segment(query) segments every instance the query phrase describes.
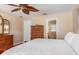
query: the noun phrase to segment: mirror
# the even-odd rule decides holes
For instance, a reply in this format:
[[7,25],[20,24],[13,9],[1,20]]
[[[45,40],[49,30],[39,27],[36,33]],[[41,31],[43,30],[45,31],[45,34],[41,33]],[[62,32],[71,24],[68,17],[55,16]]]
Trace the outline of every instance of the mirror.
[[4,33],[7,34],[8,34],[10,30],[9,29],[9,21],[6,19],[4,19]]
[[8,20],[7,19],[3,19],[1,15],[0,18],[0,34],[9,34],[10,32],[10,25]]

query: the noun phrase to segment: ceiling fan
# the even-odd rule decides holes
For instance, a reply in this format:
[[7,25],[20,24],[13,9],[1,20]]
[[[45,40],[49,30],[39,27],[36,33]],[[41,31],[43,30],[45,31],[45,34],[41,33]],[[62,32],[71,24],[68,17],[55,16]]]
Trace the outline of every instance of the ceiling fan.
[[13,12],[20,11],[21,10],[24,14],[28,14],[29,16],[30,11],[34,12],[38,12],[39,10],[35,8],[34,7],[27,4],[21,4],[17,5],[13,4],[7,4],[11,6],[18,7],[10,11]]

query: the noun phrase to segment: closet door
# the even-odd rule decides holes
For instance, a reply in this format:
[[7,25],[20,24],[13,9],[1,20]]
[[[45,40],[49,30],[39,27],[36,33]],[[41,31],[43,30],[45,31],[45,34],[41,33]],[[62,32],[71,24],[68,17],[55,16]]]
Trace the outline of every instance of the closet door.
[[31,21],[26,21],[25,19],[24,24],[24,41],[29,41],[31,38]]

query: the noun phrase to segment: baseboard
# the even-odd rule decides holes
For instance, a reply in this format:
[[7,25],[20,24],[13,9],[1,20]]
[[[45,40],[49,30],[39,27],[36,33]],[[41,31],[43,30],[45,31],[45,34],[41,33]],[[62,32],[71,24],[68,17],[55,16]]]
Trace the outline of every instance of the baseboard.
[[23,42],[20,42],[12,44],[15,46],[21,44],[25,43]]

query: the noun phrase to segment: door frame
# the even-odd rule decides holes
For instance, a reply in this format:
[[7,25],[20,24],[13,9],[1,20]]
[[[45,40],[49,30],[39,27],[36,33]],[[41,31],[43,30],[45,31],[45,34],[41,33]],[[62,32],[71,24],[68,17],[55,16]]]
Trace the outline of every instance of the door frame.
[[56,20],[56,35],[57,33],[58,29],[57,31],[58,27],[58,23],[57,18],[48,18],[50,19],[46,19],[44,29],[44,35],[47,40],[48,38],[48,22],[54,20]]

